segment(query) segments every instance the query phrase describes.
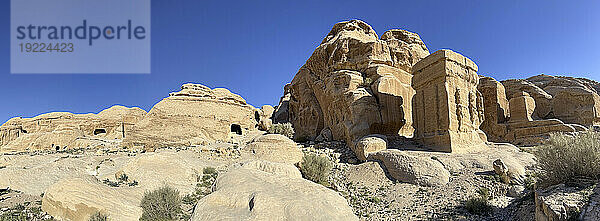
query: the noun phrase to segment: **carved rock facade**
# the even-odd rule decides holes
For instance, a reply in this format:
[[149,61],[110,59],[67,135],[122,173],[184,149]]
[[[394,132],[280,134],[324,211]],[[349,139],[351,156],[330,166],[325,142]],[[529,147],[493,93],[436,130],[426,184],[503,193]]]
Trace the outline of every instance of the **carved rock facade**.
[[130,134],[134,124],[144,117],[146,112],[139,108],[129,108],[121,106],[114,106],[95,114],[76,114],[65,112],[56,112],[44,114],[31,118],[23,118],[19,117],[11,119],[5,123],[0,128],[0,152],[15,151],[54,150],[62,150],[68,148],[74,148],[87,147],[99,139],[108,140],[122,139]]
[[[490,141],[499,142],[509,142],[518,145],[530,146],[539,144],[553,132],[563,132],[567,133],[585,130],[585,127],[575,124],[566,124],[562,121],[558,119],[540,119],[536,117],[536,111],[541,111],[539,113],[547,111],[545,106],[540,109],[536,102],[537,100],[541,100],[544,105],[549,100],[545,100],[547,94],[541,90],[537,90],[533,84],[523,81],[518,84],[522,86],[522,90],[511,90],[506,92],[504,85],[490,77],[482,77],[478,88],[483,95],[484,100],[485,120],[480,128],[487,134]],[[511,96],[510,101],[506,97],[510,92]],[[509,85],[514,86],[514,81],[510,81]],[[530,93],[534,94],[531,97]]]
[[479,78],[476,72],[478,68],[473,61],[455,52],[448,50],[440,50],[419,61],[413,68],[413,87],[416,91],[413,101],[413,107],[414,125],[416,129],[415,138],[434,150],[448,152],[463,151],[483,145],[487,140],[485,134],[478,129],[483,119],[483,100],[477,89]]
[[261,112],[250,105],[240,96],[224,88],[211,89],[203,85],[197,84],[184,84],[181,91],[172,93],[154,106],[142,120],[135,125],[131,134],[124,141],[124,146],[136,148],[151,149],[168,146],[184,146],[205,144],[217,141],[229,141],[232,136],[242,135],[250,131],[256,131]]

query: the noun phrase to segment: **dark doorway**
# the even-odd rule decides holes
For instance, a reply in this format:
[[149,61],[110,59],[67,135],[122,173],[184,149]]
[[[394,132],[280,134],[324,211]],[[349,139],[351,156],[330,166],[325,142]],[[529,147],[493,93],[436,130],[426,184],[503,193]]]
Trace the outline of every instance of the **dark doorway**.
[[95,135],[101,134],[105,134],[106,132],[106,130],[101,128],[99,129],[95,129],[93,133]]
[[260,122],[260,113],[257,111],[255,111],[255,120],[258,122]]
[[236,124],[232,124],[231,127],[231,132],[233,132],[239,135],[242,135],[242,130],[240,125]]

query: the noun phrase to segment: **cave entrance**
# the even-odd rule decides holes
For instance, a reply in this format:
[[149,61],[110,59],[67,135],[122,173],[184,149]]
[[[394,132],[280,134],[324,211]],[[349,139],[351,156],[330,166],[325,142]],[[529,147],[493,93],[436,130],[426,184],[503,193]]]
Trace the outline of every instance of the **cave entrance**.
[[236,124],[232,124],[231,126],[231,130],[230,131],[239,135],[242,135],[242,129],[240,125]]
[[100,129],[95,129],[93,133],[94,135],[105,134],[106,134],[106,130],[102,128],[98,128]]

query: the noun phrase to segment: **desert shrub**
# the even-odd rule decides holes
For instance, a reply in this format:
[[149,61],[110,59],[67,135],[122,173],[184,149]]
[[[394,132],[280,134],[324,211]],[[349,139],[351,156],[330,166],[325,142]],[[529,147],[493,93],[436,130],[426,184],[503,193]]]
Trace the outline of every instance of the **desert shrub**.
[[328,176],[333,166],[333,164],[327,157],[314,154],[304,154],[300,168],[302,174],[305,178],[319,184],[327,185]]
[[165,186],[156,190],[148,192],[145,192],[141,202],[142,212],[141,221],[160,220],[177,220],[182,213],[181,204],[181,198],[178,190],[167,186]]
[[537,147],[534,153],[537,162],[538,170],[537,176],[539,185],[543,187],[576,180],[581,178],[590,179],[596,179],[600,178],[600,133],[589,130],[590,131],[581,132],[574,135],[558,134],[551,134],[549,139],[544,145]]
[[128,176],[124,173],[122,174],[118,177],[118,179],[119,181],[126,182],[128,181]]
[[363,81],[360,85],[360,86],[365,87],[370,87],[373,82],[373,80],[372,79],[368,77],[364,77],[363,80]]
[[465,209],[469,212],[473,214],[476,214],[481,215],[486,214],[492,211],[492,208],[488,201],[488,199],[481,196],[476,196],[468,199],[465,203]]
[[96,212],[96,213],[89,217],[88,221],[106,221],[108,220],[108,216],[103,214],[99,212]]
[[483,215],[488,213],[492,211],[492,207],[489,203],[488,199],[490,198],[489,189],[485,188],[479,188],[477,191],[477,195],[475,196],[470,197],[469,199],[465,201],[464,206],[467,211],[473,214]]
[[484,187],[480,188],[479,188],[477,192],[478,193],[480,197],[487,199],[489,199],[490,198],[489,189]]
[[273,134],[280,134],[290,138],[290,139],[294,137],[294,130],[291,123],[277,123],[275,124],[274,124],[269,128],[268,133]]
[[212,174],[216,173],[216,169],[212,167],[207,167],[203,169],[203,174]]
[[182,202],[187,205],[193,205],[199,200],[212,192],[212,186],[216,180],[218,173],[215,168],[211,167],[207,167],[203,169],[203,175],[200,177],[198,177],[196,187],[194,192],[186,195],[182,198]]

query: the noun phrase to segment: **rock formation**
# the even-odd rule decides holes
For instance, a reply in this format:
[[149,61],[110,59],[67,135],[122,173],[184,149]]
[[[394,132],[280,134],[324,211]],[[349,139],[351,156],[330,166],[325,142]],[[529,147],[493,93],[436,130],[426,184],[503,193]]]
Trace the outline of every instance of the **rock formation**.
[[191,220],[195,221],[206,220],[358,220],[344,198],[334,191],[323,186],[301,178],[300,173],[293,165],[262,161],[246,163],[231,169],[217,178],[214,192],[201,199],[196,206]]
[[172,93],[154,106],[142,120],[135,125],[131,133],[124,141],[124,146],[136,148],[152,149],[167,146],[184,146],[204,144],[216,141],[228,141],[232,136],[239,135],[256,130],[260,114],[240,96],[224,88],[211,89],[199,84],[184,84],[181,91]]
[[423,59],[413,66],[413,86],[416,91],[414,98],[413,106],[415,133],[414,137],[434,150],[448,152],[461,151],[483,145],[486,140],[485,134],[478,129],[483,119],[483,100],[477,89],[478,82],[477,67],[473,61],[455,52],[448,50],[440,50]]
[[[553,132],[573,132],[585,130],[584,126],[572,124],[566,124],[557,119],[540,119],[534,116],[539,109],[536,100],[537,96],[540,101],[546,102],[544,92],[539,90],[532,90],[535,86],[533,84],[522,81],[522,85],[528,85],[532,87],[523,87],[524,90],[513,90],[506,92],[504,86],[492,78],[488,77],[482,77],[478,88],[483,95],[484,100],[485,120],[480,128],[487,134],[490,141],[499,142],[509,142],[518,145],[530,146],[539,144]],[[510,92],[511,101],[508,101],[507,96]],[[530,92],[534,92],[534,96],[530,96]]]
[[279,134],[268,134],[257,137],[251,142],[243,148],[242,153],[243,156],[249,156],[249,158],[255,158],[268,161],[275,162],[293,164],[299,163],[302,159],[303,153],[295,142],[287,137]]
[[368,134],[400,135],[409,137],[413,136],[411,104],[414,91],[411,87],[410,67],[429,53],[425,45],[416,34],[403,30],[391,30],[384,33],[380,40],[370,25],[358,20],[353,20],[336,24],[295,76],[290,85],[285,88],[290,91],[284,95],[275,115],[275,121],[284,120],[285,106],[289,101],[288,117],[294,126],[297,138],[313,140],[324,130],[330,130],[334,140],[344,140],[350,145],[358,139]]
[[450,172],[444,168],[444,165],[439,162],[428,157],[422,157],[410,155],[404,151],[394,150],[382,150],[371,155],[372,159],[381,161],[392,177],[400,181],[423,186],[436,186],[443,185],[449,182],[450,176]]
[[543,75],[538,75],[527,79],[507,80],[501,82],[506,88],[506,92],[510,99],[512,95],[521,91],[527,92],[534,98],[536,105],[533,115],[533,119],[558,119],[569,124],[579,124],[587,127],[600,124],[600,94],[599,96],[600,83],[588,79],[568,77]]
[[132,129],[133,125],[143,118],[146,113],[144,110],[137,108],[129,108],[121,106],[114,106],[95,114],[75,114],[64,112],[56,112],[44,114],[31,118],[23,118],[19,117],[11,119],[5,123],[0,128],[0,152],[12,151],[35,150],[44,150],[48,149],[59,150],[70,148],[88,147],[96,139],[112,140],[117,139],[121,139],[128,136]]
[[118,189],[112,188],[96,180],[92,177],[64,179],[49,187],[45,193],[42,202],[42,209],[55,218],[61,220],[88,220],[90,216],[97,212],[108,215],[111,220],[138,220],[142,213],[142,209],[138,206],[142,198],[142,192],[134,189]]

